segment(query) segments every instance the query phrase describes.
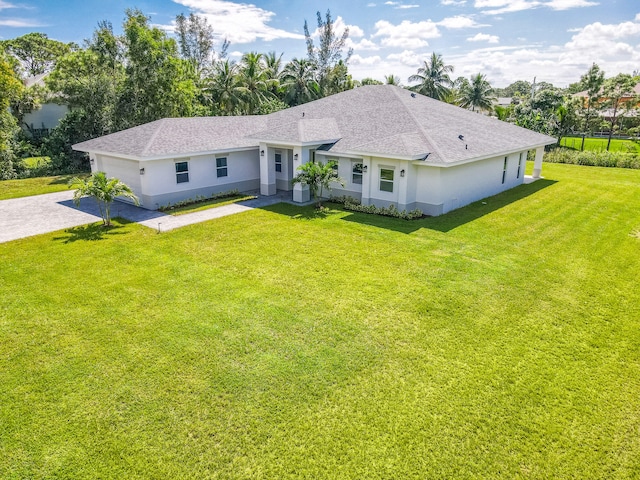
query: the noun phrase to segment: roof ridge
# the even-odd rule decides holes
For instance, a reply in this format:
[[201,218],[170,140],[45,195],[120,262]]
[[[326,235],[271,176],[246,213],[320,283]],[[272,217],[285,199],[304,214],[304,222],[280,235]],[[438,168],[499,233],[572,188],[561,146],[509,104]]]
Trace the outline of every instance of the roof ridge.
[[447,157],[443,155],[442,151],[440,149],[434,141],[431,136],[421,124],[418,119],[415,115],[406,105],[401,97],[398,89],[394,88],[392,90],[403,106],[407,112],[411,117],[421,133],[422,133],[427,141],[433,148],[435,152],[425,152],[425,154],[432,153],[436,153],[444,162]]
[[157,121],[159,125],[155,132],[152,135],[146,145],[141,154],[144,155],[148,154],[150,149],[152,145],[159,133],[161,129],[161,128],[165,122],[166,118],[165,118],[157,120]]

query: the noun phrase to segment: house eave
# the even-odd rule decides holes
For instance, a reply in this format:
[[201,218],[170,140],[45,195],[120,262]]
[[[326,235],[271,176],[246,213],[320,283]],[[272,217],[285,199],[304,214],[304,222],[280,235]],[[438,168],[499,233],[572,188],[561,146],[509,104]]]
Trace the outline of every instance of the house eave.
[[101,150],[77,149],[72,145],[72,149],[91,154],[103,155],[130,160],[143,162],[181,158],[209,155],[215,155],[234,152],[255,150],[257,152],[259,148],[256,144],[256,146],[246,147],[224,148],[212,150],[189,152],[175,152],[171,154],[146,156],[134,155],[105,151]]

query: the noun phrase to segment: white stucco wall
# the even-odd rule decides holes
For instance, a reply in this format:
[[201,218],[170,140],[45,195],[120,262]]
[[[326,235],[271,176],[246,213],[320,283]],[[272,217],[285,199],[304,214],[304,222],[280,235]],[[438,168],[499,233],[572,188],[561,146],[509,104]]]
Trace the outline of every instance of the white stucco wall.
[[[215,193],[236,189],[243,191],[259,189],[260,174],[259,157],[257,148],[252,150],[170,159],[136,161],[96,154],[92,167],[92,171],[105,171],[107,176],[119,178],[132,188],[145,208],[156,209],[160,206],[199,196],[209,196]],[[184,161],[188,162],[189,182],[177,183],[175,163]],[[227,157],[227,176],[217,178],[216,157]],[[139,173],[144,167],[144,174]]]
[[[443,205],[442,214],[473,202],[499,193],[517,186],[523,184],[526,152],[522,153],[523,158],[519,177],[517,177],[518,164],[520,153],[496,157],[485,160],[457,166],[440,169],[440,201]],[[507,157],[507,166],[504,183],[502,182],[504,161]],[[420,189],[416,201],[421,203],[424,190]],[[421,176],[428,176],[429,167]]]
[[27,125],[32,128],[39,129],[43,128],[51,129],[57,126],[60,120],[69,112],[68,106],[51,103],[45,103],[39,109],[25,115],[23,121]]

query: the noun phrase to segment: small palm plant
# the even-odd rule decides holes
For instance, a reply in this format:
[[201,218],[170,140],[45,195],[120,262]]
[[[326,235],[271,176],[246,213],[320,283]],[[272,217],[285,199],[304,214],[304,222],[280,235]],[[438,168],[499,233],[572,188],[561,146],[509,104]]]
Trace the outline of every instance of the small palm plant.
[[316,203],[316,208],[322,208],[321,201],[323,189],[331,190],[331,183],[335,182],[344,186],[344,182],[335,169],[337,162],[330,161],[325,164],[321,162],[308,162],[298,167],[299,172],[291,181],[293,185],[299,183],[308,185],[313,198]]
[[125,197],[133,200],[136,205],[139,205],[139,200],[130,187],[116,178],[108,178],[104,172],[96,172],[86,179],[82,179],[75,177],[69,181],[69,188],[75,188],[73,200],[76,205],[79,205],[82,197],[89,196],[94,198],[97,202],[103,222],[103,226],[107,227],[111,226],[111,216],[110,212],[111,206],[116,197]]

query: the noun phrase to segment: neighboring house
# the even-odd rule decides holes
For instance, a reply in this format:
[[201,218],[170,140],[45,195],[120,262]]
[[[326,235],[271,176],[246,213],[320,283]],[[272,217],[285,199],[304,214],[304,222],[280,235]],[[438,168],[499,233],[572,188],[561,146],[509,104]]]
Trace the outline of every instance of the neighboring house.
[[427,215],[438,215],[522,184],[527,151],[536,150],[534,176],[540,176],[544,146],[556,143],[556,139],[417,94],[391,84],[361,87],[292,108],[262,116],[174,118],[160,120],[74,145],[74,150],[89,152],[92,171],[104,171],[110,176],[119,178],[132,188],[145,208],[152,209],[181,200],[233,189],[244,191],[259,189],[262,195],[274,195],[279,190],[293,190],[293,200],[300,203],[309,200],[308,188],[299,184],[292,186],[291,181],[298,167],[305,162],[336,160],[339,175],[346,181],[344,187],[336,184],[332,194],[352,196],[366,205],[388,206],[392,204],[401,210],[420,209]]
[[[638,83],[634,86],[633,91],[629,92],[621,97],[620,102],[621,107],[617,113],[620,116],[623,112],[625,117],[635,117],[639,115],[637,110],[640,106],[640,83]],[[588,91],[585,90],[571,95],[575,98],[580,98],[583,106],[587,107],[589,103]],[[612,108],[606,108],[597,110],[597,115],[609,120],[612,118],[614,113]],[[602,96],[598,98],[596,108],[610,100],[608,97]],[[599,95],[603,95],[602,90]]]
[[[24,115],[21,127],[33,137],[37,138],[48,135],[52,129],[56,127],[64,116],[68,113],[69,109],[66,105],[62,105],[51,102],[45,102],[38,109]],[[44,86],[44,79],[49,73],[45,73],[39,75],[27,78],[24,83],[26,87],[32,87],[33,85]]]

